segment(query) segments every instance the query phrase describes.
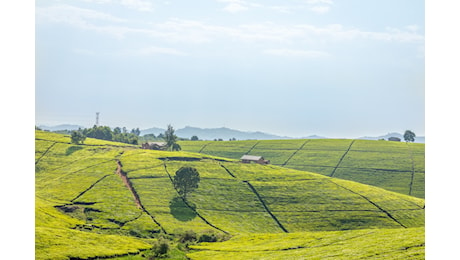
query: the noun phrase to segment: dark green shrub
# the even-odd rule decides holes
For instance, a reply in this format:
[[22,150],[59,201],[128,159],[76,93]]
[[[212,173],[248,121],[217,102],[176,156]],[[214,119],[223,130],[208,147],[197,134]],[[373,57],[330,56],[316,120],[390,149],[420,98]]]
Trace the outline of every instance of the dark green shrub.
[[209,234],[203,234],[199,237],[198,242],[217,242],[217,236],[213,233]]
[[166,257],[169,250],[169,241],[161,238],[155,242],[153,246],[152,251],[154,257]]
[[193,230],[189,230],[179,235],[179,242],[183,243],[188,242],[192,242],[197,240],[197,235]]

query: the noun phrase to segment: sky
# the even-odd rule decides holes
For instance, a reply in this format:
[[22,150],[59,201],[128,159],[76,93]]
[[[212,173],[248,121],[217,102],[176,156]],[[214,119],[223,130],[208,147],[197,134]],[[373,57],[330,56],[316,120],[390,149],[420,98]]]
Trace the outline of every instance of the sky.
[[169,123],[176,129],[188,126],[207,128],[227,127],[244,131],[259,131],[286,136],[299,137],[314,135],[343,138],[383,135],[392,132],[402,133],[409,128],[418,136],[425,136],[425,1],[301,0],[274,1],[270,0],[201,0],[197,1],[115,0],[43,0],[35,2],[35,125],[77,124],[87,127],[93,126],[99,111],[99,125],[146,129],[152,127],[166,128]]

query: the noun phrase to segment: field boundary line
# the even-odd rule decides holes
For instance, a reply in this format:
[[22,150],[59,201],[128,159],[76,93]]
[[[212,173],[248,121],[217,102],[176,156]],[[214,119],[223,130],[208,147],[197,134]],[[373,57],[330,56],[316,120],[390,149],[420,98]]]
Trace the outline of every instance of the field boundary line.
[[282,165],[280,165],[284,167],[292,157],[294,157],[299,151],[303,149],[303,148],[307,143],[311,141],[312,140],[307,140],[291,155]]
[[122,165],[120,160],[117,160],[117,168],[115,173],[120,177],[125,185],[132,194],[136,203],[137,207],[147,214],[152,220],[153,222],[159,226],[162,231],[166,234],[168,234],[162,225],[157,221],[153,215],[148,212],[146,208],[143,205],[138,194],[126,174],[122,169]]
[[350,150],[355,141],[356,140],[352,140],[352,141],[349,146],[348,148],[342,156],[337,164],[330,175],[330,177],[333,177],[337,169],[343,160]]
[[361,197],[366,200],[388,216],[391,219],[397,223],[401,226],[405,228],[408,228],[400,222],[395,218],[387,211],[374,202],[370,200],[370,199],[363,195],[350,189],[343,186],[331,180],[330,180],[331,182],[340,187]]
[[204,145],[203,146],[198,152],[198,153],[202,153],[202,152],[207,146],[211,144],[211,142],[209,142]]
[[260,142],[261,141],[257,141],[245,154],[250,154],[250,153]]
[[40,160],[47,154],[52,147],[58,143],[56,142],[54,142],[54,143],[50,145],[40,157],[40,159],[39,157],[35,163],[36,166]]
[[243,181],[244,184],[245,182],[257,197],[266,211],[278,225],[285,233],[289,233],[287,229],[283,226],[273,213],[270,211],[268,207],[265,203],[260,195],[252,184],[248,181]]
[[107,177],[111,175],[109,174],[106,175],[102,177],[92,184],[86,189],[83,191],[73,199],[69,201],[72,202],[73,202],[83,195],[85,193],[94,187],[94,186]]
[[232,176],[233,178],[237,178],[230,170],[220,163],[219,164],[220,166],[226,170],[228,174]]
[[201,219],[208,225],[226,234],[230,234],[228,232],[216,226],[211,223],[200,214],[195,208],[191,207],[189,203],[181,196],[180,195],[178,191],[174,186],[173,181],[173,179],[167,168],[166,162],[164,162],[164,168],[172,184],[174,189],[186,206],[190,209]]

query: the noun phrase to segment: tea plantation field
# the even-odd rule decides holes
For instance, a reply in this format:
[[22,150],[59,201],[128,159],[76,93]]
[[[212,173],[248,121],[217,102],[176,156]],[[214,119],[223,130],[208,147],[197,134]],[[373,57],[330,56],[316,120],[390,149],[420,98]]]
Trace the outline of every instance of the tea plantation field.
[[297,139],[295,140],[274,140],[222,141],[181,141],[180,145],[184,151],[196,152],[211,155],[237,159],[246,154],[262,156],[274,165],[305,171],[313,172],[332,177],[354,181],[421,198],[425,197],[425,144],[383,141],[340,139]]
[[[35,191],[36,259],[89,259],[110,257],[122,259],[142,259],[148,256],[158,242],[166,238],[170,246],[169,259],[226,259],[230,257],[238,259],[299,259],[326,256],[347,259],[356,257],[387,256],[396,259],[424,259],[424,240],[425,200],[372,186],[307,171],[303,171],[272,165],[243,164],[233,159],[200,153],[144,150],[132,145],[97,140],[88,138],[83,146],[71,144],[68,136],[40,131],[36,131],[35,150]],[[176,172],[182,165],[197,168],[201,178],[198,188],[184,201],[171,183]],[[218,241],[229,240],[221,243],[209,243],[183,242],[185,236],[193,232],[197,237],[216,237]],[[241,147],[256,150],[257,142],[240,142]],[[293,141],[285,144],[278,142],[280,147],[295,146]],[[306,145],[297,141],[299,154]]]

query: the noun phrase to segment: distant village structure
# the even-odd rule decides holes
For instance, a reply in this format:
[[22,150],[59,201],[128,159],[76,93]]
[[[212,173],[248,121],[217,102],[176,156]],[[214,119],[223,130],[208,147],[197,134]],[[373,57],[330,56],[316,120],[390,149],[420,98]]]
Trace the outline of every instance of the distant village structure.
[[167,149],[167,145],[166,142],[147,142],[142,144],[142,149],[159,150],[165,150]]
[[399,142],[402,140],[400,138],[396,137],[390,137],[389,136],[388,141],[394,141]]
[[241,162],[244,163],[249,163],[254,162],[260,164],[270,164],[270,162],[269,160],[265,160],[264,157],[260,156],[248,155],[243,155],[241,158]]

